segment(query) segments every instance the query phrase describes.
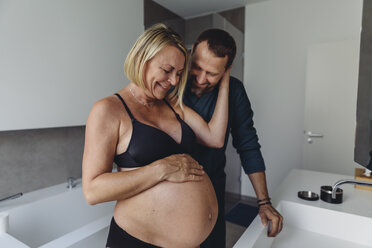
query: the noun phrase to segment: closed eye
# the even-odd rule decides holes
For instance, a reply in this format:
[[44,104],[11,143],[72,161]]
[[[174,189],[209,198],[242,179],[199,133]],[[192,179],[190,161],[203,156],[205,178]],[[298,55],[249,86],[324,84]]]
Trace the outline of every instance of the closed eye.
[[198,70],[202,70],[201,69],[197,64],[193,63],[192,65],[192,69]]
[[213,77],[218,75],[218,73],[216,73],[206,72],[210,74],[208,75],[211,75]]

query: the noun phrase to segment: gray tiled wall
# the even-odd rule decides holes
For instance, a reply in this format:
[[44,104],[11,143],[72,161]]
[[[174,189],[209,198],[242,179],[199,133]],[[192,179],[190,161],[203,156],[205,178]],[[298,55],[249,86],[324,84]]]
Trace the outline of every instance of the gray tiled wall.
[[84,135],[85,127],[72,127],[43,129],[0,132],[0,198],[20,192],[27,192],[64,182],[65,182],[70,175],[77,178],[81,178],[81,165],[84,141]]
[[185,31],[185,42],[188,46],[193,44],[200,33],[206,29],[213,27],[213,14],[203,16],[194,18],[186,20]]
[[145,28],[147,28],[154,24],[159,23],[163,23],[168,26],[172,28],[175,31],[183,38],[184,38],[185,28],[185,20],[179,16],[167,9],[155,2],[151,0],[145,0],[144,3],[144,22]]

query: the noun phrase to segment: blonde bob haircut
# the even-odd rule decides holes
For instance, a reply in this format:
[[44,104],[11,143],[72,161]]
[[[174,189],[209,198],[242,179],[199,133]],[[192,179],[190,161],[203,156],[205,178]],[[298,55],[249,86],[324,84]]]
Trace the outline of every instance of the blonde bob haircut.
[[168,96],[171,101],[177,99],[176,105],[180,105],[183,109],[182,101],[187,79],[188,65],[188,53],[186,48],[182,41],[181,37],[175,32],[164,24],[156,24],[149,28],[139,37],[129,53],[125,61],[124,68],[125,73],[130,81],[143,88],[145,88],[144,79],[144,69],[147,62],[151,59],[166,46],[173,46],[179,49],[185,57],[184,69],[177,84]]

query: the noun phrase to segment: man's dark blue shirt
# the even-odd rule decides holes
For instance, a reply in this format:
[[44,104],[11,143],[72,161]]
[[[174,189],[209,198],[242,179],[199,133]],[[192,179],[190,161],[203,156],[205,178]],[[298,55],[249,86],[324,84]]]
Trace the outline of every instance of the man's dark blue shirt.
[[[265,170],[265,166],[258,141],[256,130],[253,125],[253,113],[251,105],[242,82],[234,77],[230,77],[229,90],[229,115],[224,146],[219,149],[206,147],[200,144],[196,144],[191,154],[202,166],[211,179],[218,178],[225,176],[224,169],[226,162],[226,157],[225,153],[230,131],[233,139],[233,144],[240,156],[242,165],[246,174],[249,174]],[[188,106],[193,109],[203,117],[208,123],[212,117],[218,96],[218,85],[211,91],[204,94],[199,98],[190,90],[190,82],[187,83],[183,101]]]

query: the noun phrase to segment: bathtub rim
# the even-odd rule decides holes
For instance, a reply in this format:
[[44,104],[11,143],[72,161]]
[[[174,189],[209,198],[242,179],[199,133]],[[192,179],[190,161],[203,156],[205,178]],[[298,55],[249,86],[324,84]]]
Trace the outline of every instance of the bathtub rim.
[[46,243],[39,247],[40,248],[57,248],[68,247],[73,245],[81,241],[102,230],[105,228],[110,226],[111,219],[113,218],[113,214],[110,214],[91,222],[64,235],[47,243]]
[[70,191],[74,191],[79,190],[82,188],[81,178],[77,179],[76,180],[76,186],[70,190],[70,189],[67,188],[67,182],[62,183],[43,188],[28,192],[24,193],[23,194],[22,196],[16,199],[9,200],[2,203],[0,203],[0,213],[8,211],[19,207],[23,207],[29,204],[31,204],[44,199],[57,196],[61,194],[66,193]]

